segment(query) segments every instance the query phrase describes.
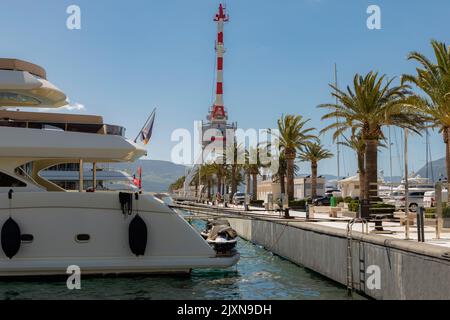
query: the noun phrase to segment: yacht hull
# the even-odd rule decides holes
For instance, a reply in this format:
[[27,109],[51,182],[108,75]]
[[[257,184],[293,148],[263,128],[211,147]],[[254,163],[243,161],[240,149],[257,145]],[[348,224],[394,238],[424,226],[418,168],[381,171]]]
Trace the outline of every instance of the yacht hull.
[[[239,255],[218,256],[201,236],[178,214],[170,209],[161,201],[148,194],[140,195],[137,201],[133,196],[133,209],[124,213],[120,205],[118,193],[108,192],[85,193],[69,192],[27,192],[14,193],[10,201],[6,194],[0,195],[0,228],[11,217],[19,226],[23,238],[19,251],[10,260],[0,249],[0,277],[65,275],[69,266],[79,266],[82,275],[136,274],[163,273],[184,273],[196,268],[224,268],[232,266],[238,262]],[[130,248],[130,223],[137,215],[146,223],[145,253],[137,257]]]

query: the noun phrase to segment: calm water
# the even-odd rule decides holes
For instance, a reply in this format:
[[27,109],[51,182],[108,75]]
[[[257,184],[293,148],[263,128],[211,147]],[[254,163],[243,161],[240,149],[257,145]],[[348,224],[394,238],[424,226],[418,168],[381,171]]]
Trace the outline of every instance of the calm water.
[[[241,259],[237,266],[226,270],[201,270],[195,271],[189,276],[174,276],[119,278],[100,278],[82,279],[82,290],[69,291],[66,287],[65,280],[45,282],[0,282],[0,299],[147,299],[264,299],[347,299],[345,288],[318,275],[295,265],[259,247],[240,239],[238,245],[238,249],[241,254]],[[202,227],[197,223],[196,227]]]

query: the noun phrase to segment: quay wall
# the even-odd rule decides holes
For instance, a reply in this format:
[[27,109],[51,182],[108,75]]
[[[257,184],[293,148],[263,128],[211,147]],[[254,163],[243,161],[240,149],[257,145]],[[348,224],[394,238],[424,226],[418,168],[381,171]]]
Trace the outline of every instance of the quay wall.
[[[450,299],[450,249],[421,243],[392,239],[375,235],[367,235],[356,231],[360,225],[354,227],[352,246],[351,244],[353,277],[356,291],[376,299],[424,299],[428,300],[443,299]],[[242,238],[264,247],[268,250],[297,264],[312,270],[343,285],[347,285],[347,258],[348,244],[346,231],[339,229],[303,222],[287,222],[261,219],[226,218]],[[370,275],[365,272],[360,273],[360,264],[362,270],[367,271],[368,266],[378,266],[380,271],[381,285],[379,289],[369,289],[366,282]]]

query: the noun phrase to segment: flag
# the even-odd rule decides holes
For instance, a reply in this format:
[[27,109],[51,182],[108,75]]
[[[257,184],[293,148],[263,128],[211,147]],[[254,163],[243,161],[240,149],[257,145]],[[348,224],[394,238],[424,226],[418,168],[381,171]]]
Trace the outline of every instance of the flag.
[[136,185],[134,186],[139,187],[139,180],[136,176],[135,174],[133,177],[133,185]]
[[142,187],[142,169],[141,165],[138,169],[138,187],[141,191]]
[[144,145],[148,144],[151,138],[155,119],[156,109],[151,113],[151,114],[148,119],[143,128],[134,142],[137,143],[138,141],[143,143]]

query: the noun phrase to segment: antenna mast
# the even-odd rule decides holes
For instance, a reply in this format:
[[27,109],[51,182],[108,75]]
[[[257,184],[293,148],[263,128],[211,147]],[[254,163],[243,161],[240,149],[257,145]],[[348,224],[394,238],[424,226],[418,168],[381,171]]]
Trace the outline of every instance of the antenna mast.
[[[337,140],[337,145],[336,143],[337,149],[337,181],[341,180],[340,179],[340,139],[338,135]],[[337,69],[337,65],[335,62],[334,69],[335,83],[336,91],[336,95],[337,93],[338,83],[337,76],[338,78]],[[336,106],[338,103],[338,99],[336,96]],[[336,122],[339,123],[339,120],[336,116]]]

